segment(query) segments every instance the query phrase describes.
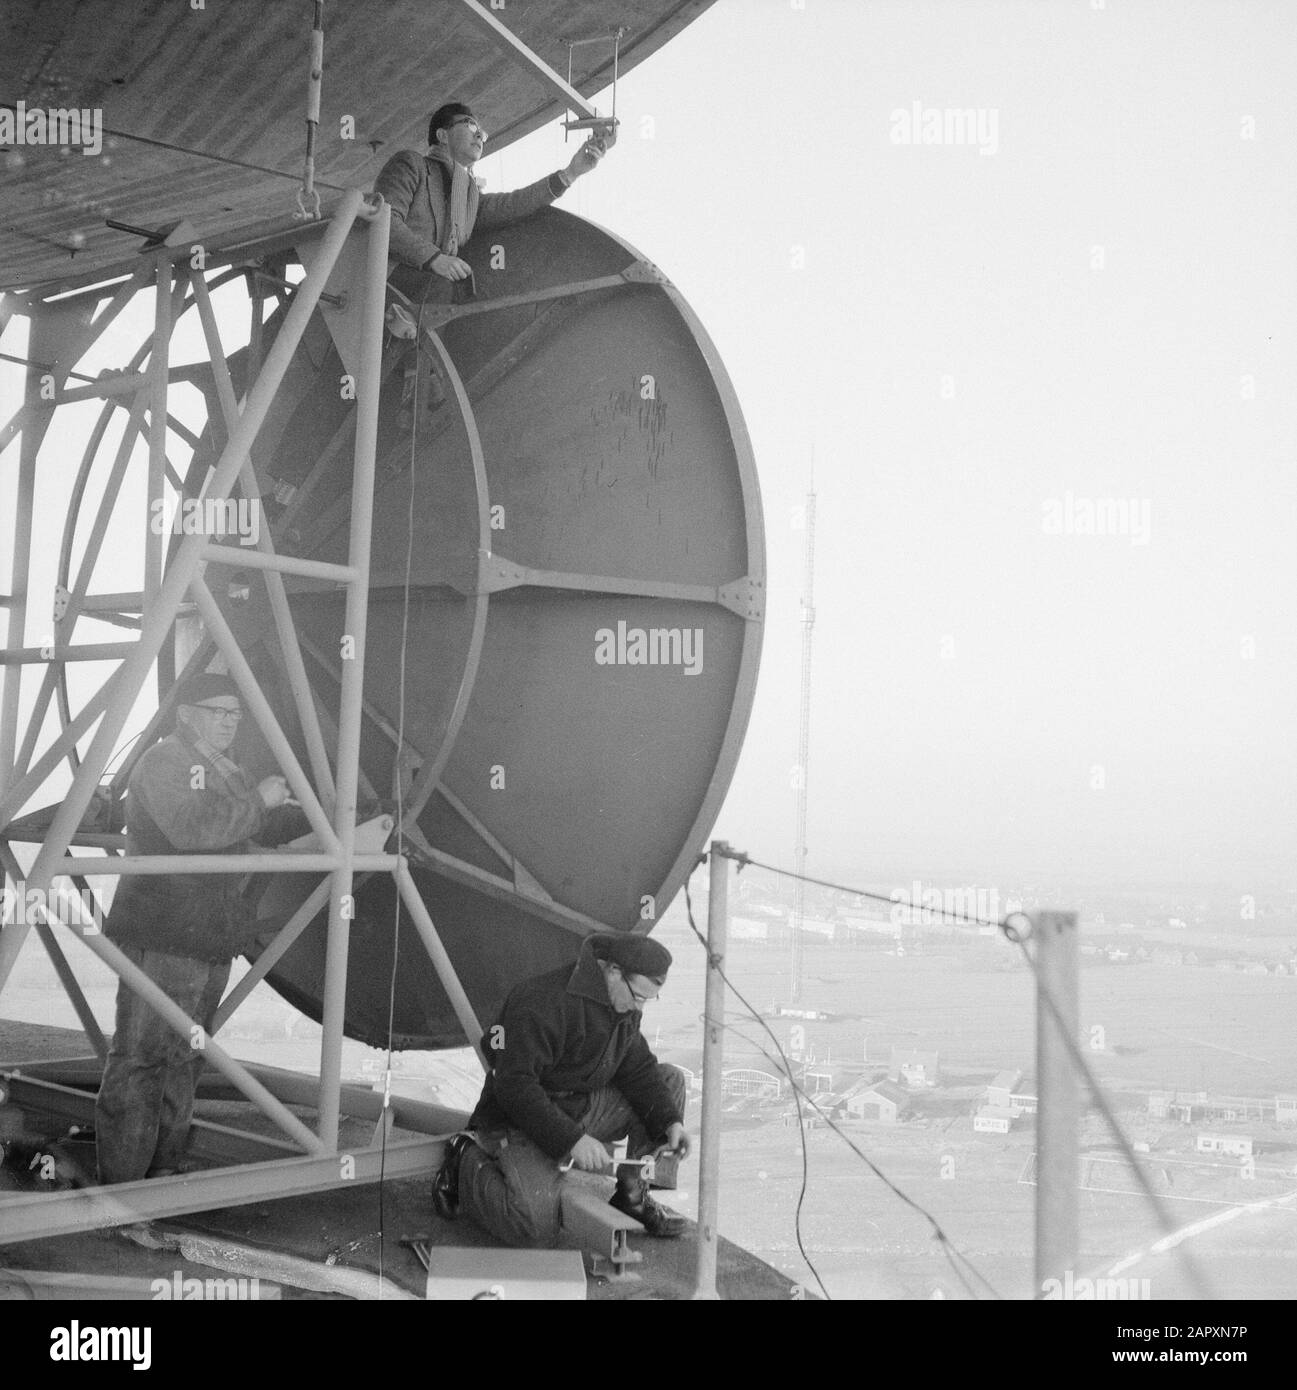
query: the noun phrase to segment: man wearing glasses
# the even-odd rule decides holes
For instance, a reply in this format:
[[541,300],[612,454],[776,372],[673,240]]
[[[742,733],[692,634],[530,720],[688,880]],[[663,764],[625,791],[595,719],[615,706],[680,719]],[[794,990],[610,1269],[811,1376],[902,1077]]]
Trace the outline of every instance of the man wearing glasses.
[[[612,1174],[614,1167],[607,1145],[626,1137],[628,1162],[617,1165],[612,1207],[640,1221],[651,1236],[672,1237],[682,1234],[687,1222],[649,1198],[649,1184],[674,1187],[674,1162],[689,1155],[690,1140],[683,1123],[687,1087],[680,1069],[658,1063],[640,1032],[640,1012],[659,995],[672,959],[664,946],[642,935],[603,933],[586,939],[576,963],[525,982],[509,993],[497,1023],[486,1031],[482,1044],[490,1068],[468,1132],[453,1139],[434,1185],[434,1205],[447,1220],[464,1211],[508,1246],[556,1245],[560,1231],[559,1187],[566,1168]],[[645,1177],[644,1158],[663,1157],[656,1179]]]
[[565,168],[523,188],[508,193],[482,194],[470,172],[481,156],[488,135],[467,105],[449,102],[436,110],[429,121],[427,155],[411,150],[399,152],[381,170],[373,188],[392,206],[390,249],[393,264],[409,269],[393,278],[396,286],[420,300],[427,287],[426,278],[410,276],[409,270],[422,271],[452,282],[468,279],[472,268],[458,253],[477,227],[486,230],[520,220],[556,200],[576,179],[594,169],[605,152],[615,143],[615,132],[586,141]]
[[[290,800],[286,778],[273,774],[257,784],[227,754],[238,731],[242,708],[237,685],[226,675],[205,672],[190,679],[178,694],[176,731],[143,753],[128,782],[126,854],[249,853],[249,841],[282,839],[295,830],[270,813]],[[195,1088],[204,1057],[121,981],[118,988],[115,1030],[96,1105],[96,1138],[100,1182],[117,1183],[179,1172],[188,1140]],[[176,874],[167,876],[125,875],[120,879],[104,932],[207,1032],[224,991],[232,959],[255,933],[235,875]]]

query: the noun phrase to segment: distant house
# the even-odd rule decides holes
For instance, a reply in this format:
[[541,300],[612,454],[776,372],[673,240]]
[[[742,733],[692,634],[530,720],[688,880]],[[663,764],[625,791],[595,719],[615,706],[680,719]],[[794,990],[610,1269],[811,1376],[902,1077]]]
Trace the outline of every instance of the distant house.
[[722,1078],[722,1095],[730,1097],[756,1097],[762,1099],[778,1099],[783,1091],[783,1078],[754,1068],[740,1068],[725,1071]]
[[845,1107],[848,1115],[855,1119],[888,1123],[895,1123],[911,1109],[912,1099],[908,1091],[892,1081],[884,1080],[869,1086],[863,1086],[846,1096]]
[[1253,1157],[1253,1141],[1250,1137],[1225,1135],[1212,1133],[1200,1133],[1197,1138],[1197,1152],[1207,1154],[1218,1154],[1246,1159]]
[[1232,1122],[1265,1119],[1268,1105],[1265,1100],[1253,1097],[1212,1096],[1203,1104],[1204,1118],[1210,1121],[1219,1121]]
[[1171,1108],[1174,1098],[1173,1093],[1161,1091],[1154,1091],[1148,1095],[1148,1113],[1151,1118],[1160,1119],[1169,1118]]
[[936,1086],[939,1076],[938,1053],[892,1049],[888,1079],[894,1083],[901,1082],[910,1086]]
[[1201,1111],[1208,1101],[1207,1092],[1194,1092],[1176,1091],[1168,1108],[1168,1118],[1187,1124],[1193,1123],[1196,1111]]
[[1279,1124],[1297,1124],[1297,1095],[1276,1095],[1275,1101],[1276,1119]]
[[1015,1092],[1009,1096],[1010,1108],[1015,1115],[1027,1114],[1034,1115],[1038,1112],[1038,1098],[1035,1094]]
[[1007,1070],[999,1072],[988,1085],[986,1099],[987,1105],[1007,1110],[1011,1106],[1010,1096],[1022,1080],[1022,1070]]
[[1008,1134],[1017,1116],[1011,1108],[988,1105],[984,1105],[975,1113],[973,1124],[974,1132]]

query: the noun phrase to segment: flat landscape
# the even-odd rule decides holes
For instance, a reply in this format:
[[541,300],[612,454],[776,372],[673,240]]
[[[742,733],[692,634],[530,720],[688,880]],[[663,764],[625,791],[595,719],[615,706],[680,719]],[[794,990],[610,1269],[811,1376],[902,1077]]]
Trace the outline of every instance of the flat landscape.
[[[914,1112],[899,1125],[845,1121],[844,1132],[900,1189],[934,1217],[975,1268],[956,1271],[927,1219],[895,1195],[837,1135],[821,1124],[805,1133],[809,1170],[801,1218],[802,1241],[834,1298],[910,1298],[1031,1295],[1034,1187],[1029,1183],[1034,1123],[1024,1116],[1007,1135],[974,1133],[971,1115],[994,1073],[1021,1069],[1023,1091],[1034,1091],[1034,995],[1031,976],[1006,943],[979,940],[966,947],[926,942],[924,954],[813,944],[805,946],[803,1005],[834,1017],[802,1021],[807,1049],[843,1081],[882,1075],[894,1047],[938,1053],[942,1084],[915,1093]],[[1297,1204],[1276,1201],[1297,1189],[1297,1128],[1245,1123],[1186,1126],[1147,1116],[1149,1090],[1190,1090],[1261,1098],[1297,1090],[1297,978],[1129,962],[1087,963],[1081,975],[1083,1038],[1096,1044],[1088,1055],[1133,1140],[1149,1146],[1147,1162],[1177,1227],[1232,1212],[1230,1219],[1184,1241],[1219,1297],[1297,1298]],[[728,1101],[723,1136],[721,1230],[815,1292],[815,1280],[797,1250],[793,1218],[802,1184],[802,1148],[783,1101]],[[1097,1275],[1161,1234],[1095,1111],[1084,1122],[1081,1274]],[[697,1069],[702,1041],[704,952],[675,907],[655,933],[677,958],[666,990],[645,1015],[645,1033],[662,1057]],[[263,987],[236,1017],[229,1043],[236,1055],[311,1072],[318,1066],[317,1030]],[[727,971],[787,1048],[795,1020],[770,1016],[788,989],[787,948],[731,942]],[[393,1089],[453,1106],[471,1106],[480,1076],[469,1053],[400,1055]],[[41,952],[25,951],[5,998],[7,1017],[73,1028],[76,1020]],[[778,1070],[757,1049],[772,1044],[732,994],[727,1001],[726,1066]],[[1255,1138],[1255,1176],[1244,1179],[1236,1161],[1195,1154],[1196,1135],[1205,1128]],[[1183,1268],[1164,1256],[1141,1258],[1126,1273],[1149,1280],[1152,1298],[1190,1294]],[[114,987],[75,941],[68,943],[96,1014],[110,1029]],[[353,1078],[377,1078],[382,1054],[348,1042],[343,1071]],[[681,1210],[694,1213],[697,1167],[690,1162],[682,1173]],[[696,1095],[688,1120],[697,1132]]]
[[[1033,1120],[1024,1116],[1007,1135],[974,1133],[971,1115],[981,1088],[1000,1070],[1022,1070],[1022,1090],[1034,1091],[1034,994],[1032,977],[1008,944],[978,943],[977,951],[892,955],[879,950],[807,944],[802,1006],[835,1014],[831,1020],[801,1022],[816,1059],[876,1076],[894,1047],[939,1053],[942,1088],[916,1096],[917,1116],[896,1125],[847,1121],[844,1132],[903,1191],[931,1214],[999,1294],[1030,1296],[1035,1188],[1027,1181],[1034,1144]],[[1133,1142],[1148,1143],[1155,1182],[1177,1227],[1297,1191],[1297,1128],[1243,1123],[1185,1126],[1147,1116],[1146,1092],[1165,1089],[1260,1097],[1297,1091],[1297,978],[1107,962],[1082,969],[1082,1036],[1099,1044],[1088,1055]],[[809,1175],[801,1222],[803,1243],[834,1297],[969,1297],[927,1220],[892,1193],[831,1129],[821,1126],[806,1133]],[[786,1101],[731,1106],[724,1136],[721,1229],[812,1289],[815,1283],[796,1249],[793,1218],[803,1174],[797,1131],[784,1124]],[[1297,1297],[1297,1210],[1291,1202],[1234,1219],[1185,1241],[1217,1296],[1247,1298]],[[1085,1184],[1081,1199],[1082,1273],[1096,1274],[1155,1241],[1162,1232],[1120,1160],[1098,1112],[1088,1113],[1082,1138]],[[674,951],[680,966],[644,1025],[664,1056],[695,1054],[701,1043],[701,946],[673,912],[655,934]],[[788,991],[787,949],[742,941],[731,943],[727,972],[755,1007],[765,1012]],[[726,1065],[774,1069],[753,1044],[771,1048],[768,1038],[731,995],[727,1008]],[[1237,1161],[1196,1155],[1196,1135],[1205,1128],[1255,1137],[1255,1177],[1243,1179]],[[1149,1257],[1127,1272],[1151,1280],[1151,1297],[1186,1297],[1186,1273],[1170,1259]],[[786,1048],[794,1019],[766,1019]],[[980,1297],[991,1295],[965,1267],[964,1278]]]

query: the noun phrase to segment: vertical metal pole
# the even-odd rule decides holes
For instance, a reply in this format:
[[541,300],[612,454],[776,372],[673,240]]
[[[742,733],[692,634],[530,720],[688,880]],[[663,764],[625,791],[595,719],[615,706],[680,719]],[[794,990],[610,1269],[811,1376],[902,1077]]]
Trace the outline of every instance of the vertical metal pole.
[[1078,1191],[1081,1078],[1076,1072],[1054,1009],[1066,1027],[1066,1037],[1076,1040],[1079,1027],[1079,962],[1076,913],[1047,911],[1033,914],[1031,941],[1037,973],[1037,1025],[1036,1054],[1037,1092],[1036,1297],[1042,1292],[1046,1279],[1065,1281],[1070,1270],[1074,1275],[1079,1243]]
[[[28,407],[20,443],[21,455],[13,518],[13,549],[5,646],[18,649],[24,645],[32,538],[37,454],[42,432],[36,428],[32,401],[37,379],[36,371],[28,371],[26,391]],[[6,789],[17,774],[15,764],[21,683],[24,669],[21,665],[6,665],[3,670],[3,692],[0,696],[0,794]]]
[[334,828],[340,844],[339,866],[334,873],[329,910],[322,1021],[319,1103],[319,1137],[330,1149],[337,1146],[340,1103],[341,1053],[345,1003],[359,766],[375,464],[391,208],[384,204],[369,223],[360,344],[349,557],[356,576],[348,583],[344,628],[345,649],[340,700]]
[[147,499],[145,514],[143,601],[146,608],[154,601],[161,585],[163,546],[162,528],[155,521],[155,508],[160,508],[165,486],[169,345],[172,329],[172,267],[169,259],[159,258],[156,268],[156,297],[154,330],[149,365],[149,445]]
[[718,1300],[716,1281],[718,1246],[717,1216],[718,1212],[722,1094],[724,1005],[725,987],[721,973],[727,944],[729,849],[727,842],[713,841],[710,847],[709,869],[708,952],[704,1013],[703,1084],[700,1129],[700,1162],[695,1300]]
[[[5,644],[9,648],[21,648],[25,639],[33,530],[37,457],[45,431],[38,426],[33,397],[39,380],[37,369],[28,369],[25,381],[26,412],[19,445],[21,453],[13,527],[14,542]],[[0,693],[0,800],[22,774],[15,760],[23,664],[4,665]],[[0,989],[4,986],[26,940],[30,926],[23,915],[0,929]],[[22,808],[20,803],[14,807],[14,815]]]

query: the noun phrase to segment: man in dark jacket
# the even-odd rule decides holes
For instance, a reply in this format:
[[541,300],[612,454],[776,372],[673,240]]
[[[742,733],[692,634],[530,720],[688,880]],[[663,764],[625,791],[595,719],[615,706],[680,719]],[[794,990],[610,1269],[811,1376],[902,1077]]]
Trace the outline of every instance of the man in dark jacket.
[[[453,1140],[433,1191],[437,1210],[448,1218],[462,1209],[507,1245],[555,1245],[559,1234],[561,1169],[572,1166],[591,1172],[609,1172],[612,1166],[607,1144],[626,1137],[628,1161],[663,1153],[686,1157],[691,1143],[682,1123],[687,1089],[681,1071],[658,1063],[640,1032],[640,1011],[661,989],[672,959],[665,947],[644,936],[597,934],[584,942],[577,964],[524,982],[509,994],[497,1023],[483,1036],[490,1069],[470,1125],[472,1133]],[[640,1221],[652,1236],[677,1236],[686,1222],[651,1200],[641,1161],[619,1164],[612,1206]]]
[[[287,781],[277,774],[256,784],[225,754],[235,738],[242,712],[238,687],[226,674],[206,673],[191,678],[179,696],[176,731],[146,751],[131,774],[126,802],[127,855],[249,852],[249,840],[269,837],[269,813],[289,800]],[[195,1090],[204,1055],[176,1032],[123,981],[118,986],[115,1030],[96,1106],[96,1136],[100,1182],[117,1183],[177,1172],[187,1145]],[[234,875],[124,876],[120,881],[104,932],[207,1033],[221,999],[233,959],[254,933]]]

